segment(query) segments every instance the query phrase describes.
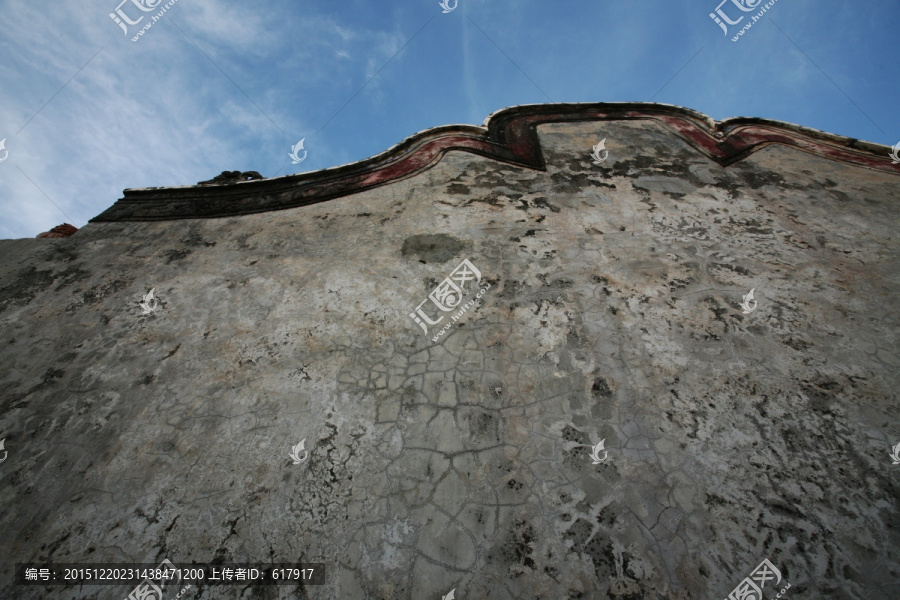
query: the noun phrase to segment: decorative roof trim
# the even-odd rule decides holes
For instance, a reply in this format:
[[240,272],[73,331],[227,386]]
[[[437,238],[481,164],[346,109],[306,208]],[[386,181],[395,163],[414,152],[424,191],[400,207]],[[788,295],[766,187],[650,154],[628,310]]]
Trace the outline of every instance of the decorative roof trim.
[[664,123],[679,134],[693,147],[722,166],[730,165],[771,144],[787,146],[822,157],[880,171],[900,174],[900,164],[891,164],[888,147],[819,131],[788,123],[754,118],[733,118],[718,122],[696,111],[671,105],[649,103],[528,104],[504,109],[489,116],[482,127],[467,125],[443,126],[422,131],[380,154],[358,162],[314,172],[214,186],[193,186],[126,189],[123,198],[90,222],[147,221],[227,217],[293,208],[334,199],[411,177],[431,167],[447,152],[453,150],[467,151],[491,159],[531,169],[546,170],[536,127],[543,124],[592,121],[651,120]]

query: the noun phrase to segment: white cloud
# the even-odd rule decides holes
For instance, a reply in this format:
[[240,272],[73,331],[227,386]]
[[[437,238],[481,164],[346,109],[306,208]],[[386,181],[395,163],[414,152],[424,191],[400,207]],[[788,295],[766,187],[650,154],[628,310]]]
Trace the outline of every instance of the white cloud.
[[[71,5],[53,10],[21,0],[9,0],[1,30],[2,48],[9,51],[0,71],[0,138],[6,137],[11,158],[0,165],[0,211],[4,216],[0,235],[11,237],[33,236],[67,220],[18,169],[25,171],[80,227],[120,198],[122,188],[193,184],[228,169],[262,170],[261,164],[269,164],[271,173],[281,166],[291,143],[318,125],[305,122],[303,103],[320,102],[338,107],[376,70],[403,44],[400,34],[354,28],[330,18],[306,14],[292,21],[239,4],[202,0],[179,2],[167,13],[251,99],[252,103],[163,16],[136,44],[125,37],[108,15],[117,2],[93,2],[89,8]],[[307,85],[332,82],[336,71],[343,71],[338,98],[307,98],[296,92]],[[296,73],[293,80],[278,86],[277,73],[286,69]],[[327,146],[321,141],[315,149],[320,161],[328,157]],[[278,69],[270,72],[258,68],[267,61],[280,62]],[[100,49],[99,53],[68,85],[63,85]],[[364,65],[355,66],[346,59],[365,55]],[[48,34],[65,31],[50,44],[46,43]],[[56,97],[38,114],[40,107],[56,93]],[[14,132],[32,118],[18,136]],[[280,133],[266,115],[286,132]]]

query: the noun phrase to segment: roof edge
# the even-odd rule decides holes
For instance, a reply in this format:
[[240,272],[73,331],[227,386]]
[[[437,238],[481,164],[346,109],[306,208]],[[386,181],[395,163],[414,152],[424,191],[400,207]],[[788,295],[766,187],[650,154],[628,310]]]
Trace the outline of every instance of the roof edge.
[[687,108],[660,103],[566,103],[522,105],[505,108],[489,115],[482,126],[464,125],[441,126],[418,132],[379,154],[357,162],[312,172],[212,186],[190,186],[126,189],[123,198],[89,222],[149,221],[227,217],[281,210],[327,201],[411,177],[432,167],[448,151],[455,150],[471,152],[491,159],[541,171],[546,168],[536,127],[543,124],[587,121],[652,120],[666,124],[698,151],[723,166],[728,166],[771,144],[780,144],[829,159],[876,170],[900,174],[900,164],[891,164],[889,147],[820,131],[789,123],[758,118],[736,117],[717,122],[709,116]]

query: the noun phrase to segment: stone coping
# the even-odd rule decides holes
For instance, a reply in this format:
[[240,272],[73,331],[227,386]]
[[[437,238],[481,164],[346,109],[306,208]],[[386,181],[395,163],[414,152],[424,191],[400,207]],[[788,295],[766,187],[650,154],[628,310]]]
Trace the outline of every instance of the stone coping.
[[823,157],[863,167],[900,174],[900,164],[892,164],[889,147],[840,136],[788,123],[756,118],[737,117],[718,122],[703,114],[683,107],[654,103],[575,103],[524,105],[506,108],[491,114],[482,126],[454,125],[433,128],[418,133],[380,154],[358,162],[313,172],[229,183],[186,186],[126,189],[123,198],[90,222],[154,221],[182,219],[219,218],[287,209],[326,201],[394,182],[420,173],[437,163],[443,154],[451,150],[466,151],[495,160],[531,169],[544,170],[545,164],[537,131],[538,125],[556,123],[631,120],[650,120],[666,124],[700,152],[721,165],[730,165],[771,144],[780,144]]

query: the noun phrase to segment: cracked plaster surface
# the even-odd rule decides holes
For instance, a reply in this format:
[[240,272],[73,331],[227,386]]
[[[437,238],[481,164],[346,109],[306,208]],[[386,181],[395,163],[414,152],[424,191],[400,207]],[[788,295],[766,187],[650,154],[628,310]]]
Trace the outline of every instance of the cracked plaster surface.
[[[631,121],[540,126],[546,173],[452,151],[429,171],[388,186],[313,206],[251,216],[192,221],[89,225],[71,239],[0,242],[0,431],[10,455],[0,469],[0,562],[324,562],[327,584],[302,588],[194,586],[186,598],[439,598],[455,587],[459,599],[598,598],[617,600],[723,598],[766,557],[780,570],[793,598],[880,599],[898,595],[897,470],[887,453],[900,439],[898,421],[898,178],[773,145],[724,169],[698,154],[678,136],[654,123]],[[436,343],[407,316],[466,257],[492,288]],[[8,568],[0,574],[0,597],[101,599],[127,596],[130,587],[14,587]],[[587,154],[604,136],[611,156],[597,167]],[[137,302],[154,287],[160,307],[144,316]],[[287,454],[304,437],[310,458],[295,466]],[[603,438],[610,458],[593,466],[589,450]],[[738,302],[754,287],[759,308],[744,315]]]

